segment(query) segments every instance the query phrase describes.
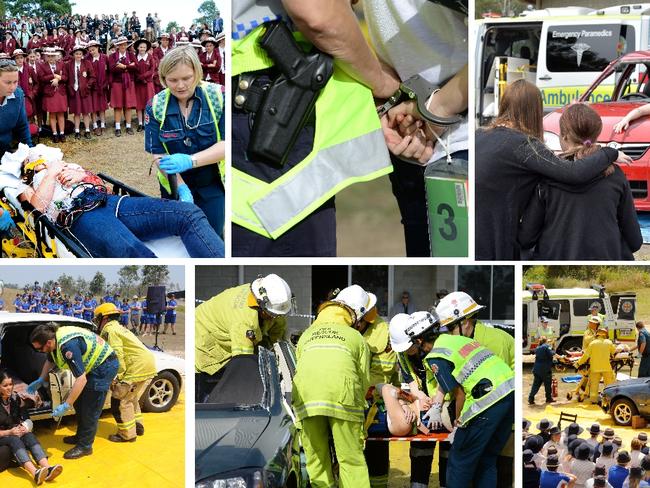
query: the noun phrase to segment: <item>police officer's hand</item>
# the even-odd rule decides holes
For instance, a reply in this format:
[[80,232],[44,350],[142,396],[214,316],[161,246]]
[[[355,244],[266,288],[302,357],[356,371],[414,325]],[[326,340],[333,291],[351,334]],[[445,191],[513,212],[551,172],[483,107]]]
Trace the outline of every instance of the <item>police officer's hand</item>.
[[181,201],[190,203],[194,203],[193,195],[192,194],[189,188],[186,184],[180,184],[177,189],[180,202]]
[[44,383],[43,379],[39,377],[38,379],[33,382],[29,384],[26,390],[29,395],[34,395],[40,386]]
[[186,154],[176,153],[178,154],[167,155],[161,158],[159,164],[159,168],[168,174],[174,174],[181,173],[192,168],[192,163],[191,156]]
[[4,209],[0,215],[0,230],[5,231],[12,227],[15,227],[15,223],[13,221],[9,212],[5,210]]
[[63,402],[65,403],[61,404],[54,409],[52,413],[52,417],[55,418],[61,418],[65,413],[66,412],[71,409],[71,407],[67,402]]

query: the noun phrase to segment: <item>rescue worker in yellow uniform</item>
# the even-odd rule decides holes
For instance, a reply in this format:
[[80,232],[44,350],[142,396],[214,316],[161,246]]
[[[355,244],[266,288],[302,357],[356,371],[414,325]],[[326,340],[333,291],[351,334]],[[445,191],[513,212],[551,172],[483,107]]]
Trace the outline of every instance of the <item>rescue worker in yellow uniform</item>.
[[502,330],[483,323],[477,318],[477,313],[485,307],[476,303],[474,299],[465,292],[457,291],[449,294],[442,298],[436,309],[442,325],[447,326],[453,335],[459,335],[472,338],[498,356],[513,369],[515,364],[514,345],[514,337]]
[[[334,298],[320,305],[315,322],[300,336],[297,347],[297,362],[293,390],[293,407],[302,429],[301,436],[306,458],[307,470],[312,488],[329,488],[336,485],[331,462],[329,440],[332,436],[339,466],[339,487],[344,488],[366,488],[370,486],[368,470],[364,457],[364,410],[366,406],[365,396],[369,386],[370,354],[368,346],[357,329],[363,317],[376,303],[374,296],[353,285],[354,290],[344,289]],[[356,295],[362,296],[360,301]]]
[[94,311],[94,322],[98,327],[101,336],[113,349],[118,359],[119,365],[117,376],[111,386],[111,411],[116,421],[118,430],[117,434],[112,434],[107,438],[113,442],[134,442],[138,435],[144,435],[143,417],[140,408],[139,401],[151,380],[157,373],[154,355],[131,331],[119,324],[119,320],[121,312],[113,303],[105,303],[98,306]]
[[[378,314],[375,294],[368,293],[373,304],[363,316],[358,328],[369,348],[370,354],[370,387],[383,383],[392,384],[397,381],[397,356],[391,347],[389,339],[389,326]],[[390,464],[389,453],[389,441],[366,441],[364,453],[368,468],[371,487],[386,487],[388,483],[388,476]],[[350,299],[354,300],[354,296],[364,299],[363,289],[356,284],[347,289],[347,294],[351,295]],[[346,295],[339,294],[339,299],[344,299]]]
[[582,357],[577,361],[576,365],[579,366],[589,361],[590,366],[589,375],[589,400],[593,403],[597,403],[598,399],[600,379],[603,379],[604,387],[615,381],[615,376],[611,364],[611,357],[615,354],[616,348],[612,342],[608,338],[608,330],[603,327],[599,327],[597,331],[597,337],[592,341],[584,352]]
[[458,335],[452,335],[442,323],[435,323],[432,327],[419,335],[423,345],[430,350],[424,360],[427,371],[430,392],[437,390],[432,407],[423,418],[431,429],[442,425],[442,401],[445,395],[455,401],[455,427],[446,472],[446,487],[457,488],[472,486],[481,487],[497,487],[497,458],[510,438],[514,419],[514,392],[515,386],[514,373],[506,362],[473,339]]
[[595,301],[590,305],[590,314],[586,317],[589,319],[594,316],[599,318],[600,320],[600,324],[605,325],[606,325],[606,315],[599,312],[602,308],[601,304],[599,302]]
[[66,399],[52,411],[53,418],[60,418],[74,405],[77,423],[77,432],[72,436],[63,437],[63,443],[75,445],[63,454],[65,459],[76,459],[93,453],[92,447],[97,430],[99,418],[102,412],[107,392],[118,371],[118,358],[109,344],[93,332],[83,328],[74,326],[59,326],[53,323],[38,325],[30,335],[30,342],[35,350],[48,354],[39,378],[29,385],[27,390],[31,395],[45,382],[50,370],[56,365],[60,369],[69,369],[75,378],[73,385]]
[[286,321],[284,317],[293,307],[293,297],[289,285],[280,277],[274,274],[269,274],[250,283],[227,289],[196,308],[195,315],[195,364],[196,400],[198,404],[205,402],[221,377],[220,373],[227,362],[234,356],[249,354],[253,354],[258,344],[267,347],[284,338],[286,331]]
[[604,324],[603,323],[600,317],[596,315],[590,315],[588,321],[587,328],[583,334],[582,347],[583,351],[585,351],[589,345],[596,337],[596,332],[600,325]]

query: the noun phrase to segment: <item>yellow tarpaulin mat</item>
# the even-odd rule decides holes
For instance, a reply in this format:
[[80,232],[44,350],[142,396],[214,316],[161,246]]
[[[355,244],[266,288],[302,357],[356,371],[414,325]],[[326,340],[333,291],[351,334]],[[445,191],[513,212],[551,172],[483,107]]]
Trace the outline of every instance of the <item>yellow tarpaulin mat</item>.
[[[132,443],[114,443],[107,440],[108,436],[117,432],[115,422],[109,410],[105,410],[99,422],[99,427],[93,447],[93,455],[74,460],[63,460],[63,453],[72,447],[63,443],[63,436],[74,435],[76,424],[73,416],[64,418],[58,430],[54,432],[56,422],[40,421],[36,422],[35,432],[47,454],[51,464],[62,464],[64,468],[63,473],[53,482],[43,484],[42,486],[79,488],[84,486],[101,487],[176,488],[185,486],[185,413],[184,396],[181,394],[176,405],[167,413],[145,413],[143,421],[145,428],[145,434]],[[12,468],[0,474],[0,486],[18,488],[34,486],[34,482],[27,472],[21,468]]]
[[[530,420],[532,424],[529,430],[530,433],[536,434],[540,430],[535,428],[536,424],[542,419],[545,418],[557,425],[561,412],[577,415],[577,422],[585,431],[578,437],[583,438],[589,438],[588,429],[594,423],[598,423],[601,427],[601,432],[606,427],[610,427],[614,429],[616,436],[621,437],[623,444],[623,448],[629,451],[632,438],[642,431],[650,431],[650,429],[640,429],[636,430],[630,427],[624,427],[616,425],[610,415],[603,412],[603,410],[597,405],[574,402],[575,403],[565,404],[557,407],[550,405],[543,409],[534,408],[534,410],[525,407],[523,412],[524,418]],[[570,422],[562,422],[562,429],[566,428]]]

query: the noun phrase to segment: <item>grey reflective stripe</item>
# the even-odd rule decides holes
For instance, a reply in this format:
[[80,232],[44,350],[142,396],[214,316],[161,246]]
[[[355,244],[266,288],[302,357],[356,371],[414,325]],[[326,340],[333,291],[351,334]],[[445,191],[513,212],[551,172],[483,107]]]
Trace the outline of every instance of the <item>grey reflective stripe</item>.
[[296,412],[303,412],[308,409],[321,407],[335,410],[339,410],[350,413],[359,414],[363,414],[365,410],[363,409],[356,409],[333,403],[329,402],[307,402],[302,405],[298,407],[293,407]]
[[478,352],[468,360],[465,363],[460,371],[455,377],[457,382],[462,385],[471,374],[486,360],[495,355],[487,349],[483,350]]
[[258,0],[238,0],[232,3],[232,37],[236,40],[241,39],[255,28],[265,22],[271,21],[283,17],[287,17],[284,9],[281,0],[265,0],[263,3]]
[[347,179],[366,176],[390,166],[390,160],[382,131],[378,129],[369,133],[319,151],[312,160],[285,181],[279,184],[268,193],[250,205],[264,227],[271,235],[306,209],[313,202],[322,202],[323,197],[329,198],[342,189],[337,187]]
[[317,350],[338,350],[352,356],[352,352],[346,347],[341,345],[328,345],[320,344],[322,345],[314,344],[316,345],[311,345],[304,348],[303,353],[308,351]]
[[515,389],[515,381],[514,377],[504,382],[485,396],[477,400],[463,413],[459,419],[461,426],[463,426],[476,415],[492,405]]
[[438,354],[449,357],[453,355],[453,351],[451,349],[445,348],[432,348],[429,354]]

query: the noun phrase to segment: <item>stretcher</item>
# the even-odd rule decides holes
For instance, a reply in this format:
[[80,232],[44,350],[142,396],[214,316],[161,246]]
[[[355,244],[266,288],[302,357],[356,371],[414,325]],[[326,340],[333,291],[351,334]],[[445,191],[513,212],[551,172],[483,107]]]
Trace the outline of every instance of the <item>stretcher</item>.
[[409,436],[397,436],[375,437],[369,437],[365,440],[372,441],[397,441],[420,442],[441,442],[446,441],[450,433],[446,432],[442,433],[436,432],[435,433],[425,434],[420,434]]
[[[2,257],[23,258],[41,257],[46,258],[87,258],[92,257],[81,242],[69,231],[58,227],[43,214],[27,202],[19,201],[6,179],[9,175],[4,175],[0,182],[0,207],[11,214],[17,228],[9,234],[5,233],[1,241]],[[180,237],[170,236],[143,242],[157,257],[190,257]],[[103,173],[97,175],[115,195],[135,197],[142,197],[147,195]]]

